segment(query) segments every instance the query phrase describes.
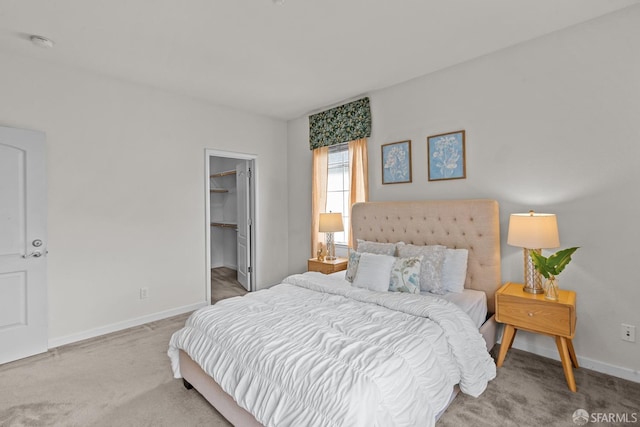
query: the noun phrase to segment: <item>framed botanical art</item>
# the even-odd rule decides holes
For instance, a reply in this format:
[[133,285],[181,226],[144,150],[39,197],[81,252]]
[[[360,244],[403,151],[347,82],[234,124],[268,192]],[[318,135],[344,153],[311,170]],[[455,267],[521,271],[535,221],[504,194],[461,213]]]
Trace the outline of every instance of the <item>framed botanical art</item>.
[[388,184],[408,183],[412,182],[411,155],[411,141],[407,140],[393,143],[385,144],[381,146],[382,156],[382,184]]
[[428,152],[428,181],[458,179],[466,178],[465,137],[465,130],[430,136],[427,138]]

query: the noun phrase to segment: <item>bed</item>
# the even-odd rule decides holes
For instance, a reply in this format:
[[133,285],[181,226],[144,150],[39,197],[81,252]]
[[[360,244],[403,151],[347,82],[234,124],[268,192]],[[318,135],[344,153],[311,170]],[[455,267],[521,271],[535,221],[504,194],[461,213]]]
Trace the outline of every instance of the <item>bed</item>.
[[[186,326],[172,337],[169,350],[174,376],[183,378],[186,388],[195,387],[228,421],[237,426],[292,425],[414,425],[419,419],[420,425],[432,425],[459,389],[473,396],[479,395],[495,375],[495,365],[486,351],[495,345],[494,295],[500,284],[500,235],[497,202],[492,200],[451,200],[447,201],[375,202],[356,204],[352,210],[352,227],[355,239],[366,242],[423,246],[441,245],[451,249],[467,249],[468,255],[464,288],[486,294],[486,321],[475,323],[459,306],[440,297],[426,297],[398,292],[381,293],[355,287],[342,278],[309,273],[291,276],[273,288],[224,301],[200,310],[189,319]],[[258,371],[265,365],[269,371]]]

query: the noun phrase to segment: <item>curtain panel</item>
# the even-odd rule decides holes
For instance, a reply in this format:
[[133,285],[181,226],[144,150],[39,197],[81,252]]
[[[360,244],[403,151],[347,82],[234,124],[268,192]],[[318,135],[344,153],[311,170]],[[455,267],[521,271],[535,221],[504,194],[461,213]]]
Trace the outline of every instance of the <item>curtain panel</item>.
[[311,257],[316,257],[319,244],[323,240],[319,231],[319,214],[325,212],[327,197],[328,167],[328,147],[321,147],[313,151],[312,182],[312,213],[311,236]]
[[[369,186],[368,183],[368,163],[367,140],[364,138],[349,142],[349,154],[350,184],[350,209],[349,218],[351,218],[351,209],[355,203],[364,202],[368,201]],[[353,249],[353,228],[349,227],[350,232],[348,238],[348,246]]]
[[309,116],[309,127],[310,149],[313,150],[318,148],[369,137],[371,134],[371,115],[369,98],[367,97]]

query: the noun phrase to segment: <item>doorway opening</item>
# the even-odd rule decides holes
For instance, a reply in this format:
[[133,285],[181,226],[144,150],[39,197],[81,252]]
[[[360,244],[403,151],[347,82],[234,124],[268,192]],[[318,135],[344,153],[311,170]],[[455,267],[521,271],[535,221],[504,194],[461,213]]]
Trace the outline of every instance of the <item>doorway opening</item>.
[[206,249],[207,281],[206,294],[207,300],[212,304],[221,299],[241,295],[255,290],[256,277],[255,260],[255,192],[256,185],[255,174],[257,158],[253,155],[213,150],[206,150],[205,160],[206,178]]

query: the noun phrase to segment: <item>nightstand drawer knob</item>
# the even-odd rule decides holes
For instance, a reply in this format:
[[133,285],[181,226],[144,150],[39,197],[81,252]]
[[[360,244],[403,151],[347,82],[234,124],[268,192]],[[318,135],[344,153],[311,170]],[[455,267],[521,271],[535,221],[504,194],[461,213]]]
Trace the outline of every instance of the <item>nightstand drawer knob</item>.
[[531,317],[535,316],[534,315],[534,313],[532,312],[528,312],[528,316]]

